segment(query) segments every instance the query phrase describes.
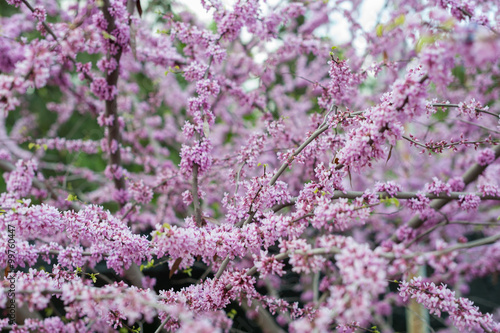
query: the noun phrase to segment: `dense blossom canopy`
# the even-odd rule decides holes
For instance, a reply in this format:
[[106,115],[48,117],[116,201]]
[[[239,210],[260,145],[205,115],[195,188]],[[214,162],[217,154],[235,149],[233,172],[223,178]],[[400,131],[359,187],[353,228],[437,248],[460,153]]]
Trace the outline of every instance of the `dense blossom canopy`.
[[[5,268],[0,290],[0,328],[21,332],[288,332],[425,332],[428,327],[441,332],[500,332],[500,302],[481,308],[468,297],[474,281],[484,281],[500,272],[500,1],[430,0],[388,0],[374,12],[371,1],[342,1],[200,0],[205,16],[192,11],[191,1],[90,0],[74,1],[32,0],[0,0],[0,167],[3,177],[0,188],[0,267]],[[407,307],[406,329],[401,309]],[[431,322],[426,313],[441,320]]]

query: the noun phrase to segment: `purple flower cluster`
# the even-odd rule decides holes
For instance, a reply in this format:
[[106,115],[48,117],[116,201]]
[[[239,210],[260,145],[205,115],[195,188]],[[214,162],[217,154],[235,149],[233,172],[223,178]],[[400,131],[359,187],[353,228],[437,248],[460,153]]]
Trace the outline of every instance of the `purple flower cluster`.
[[491,314],[482,314],[477,306],[471,301],[463,297],[455,298],[455,292],[449,289],[443,284],[437,286],[433,283],[423,282],[421,277],[417,277],[408,282],[404,281],[400,283],[399,290],[399,294],[405,302],[410,298],[414,299],[419,303],[429,309],[430,313],[439,316],[444,312],[448,313],[453,324],[461,332],[492,330],[496,331],[500,328],[493,320]]

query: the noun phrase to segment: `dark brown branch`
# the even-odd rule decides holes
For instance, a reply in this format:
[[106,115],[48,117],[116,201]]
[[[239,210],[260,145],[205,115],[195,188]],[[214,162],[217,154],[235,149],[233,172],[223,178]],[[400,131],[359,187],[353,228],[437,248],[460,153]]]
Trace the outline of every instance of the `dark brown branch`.
[[[120,130],[117,107],[117,94],[110,100],[105,100],[105,111],[106,117],[113,117],[112,124],[108,126],[108,143],[110,158],[110,165],[121,166],[121,152],[119,147],[113,152],[111,148],[114,140],[118,145],[121,141]],[[123,49],[118,45],[116,54],[109,56],[116,61],[116,68],[111,73],[107,72],[106,79],[107,85],[117,87],[120,69],[120,61]],[[109,0],[104,0],[103,3],[102,11],[107,22],[107,33],[111,36],[116,28],[115,22],[109,11],[111,5]],[[119,178],[120,179],[114,178],[115,188],[119,190],[125,188],[125,182],[123,177]],[[111,39],[109,43],[114,43]]]

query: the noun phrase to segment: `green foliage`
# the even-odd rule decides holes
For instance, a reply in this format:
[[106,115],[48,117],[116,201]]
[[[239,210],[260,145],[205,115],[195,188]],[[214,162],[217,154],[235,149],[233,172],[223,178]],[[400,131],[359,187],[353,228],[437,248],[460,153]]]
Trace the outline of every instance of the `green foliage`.
[[192,277],[192,273],[193,269],[190,267],[191,268],[184,269],[182,272],[186,274],[190,277]]
[[6,3],[8,2],[5,1],[0,1],[0,12],[2,17],[9,17],[15,14],[20,12],[21,11],[17,8]]
[[73,194],[68,194],[67,198],[65,199],[68,201],[74,201],[78,200],[77,196]]
[[237,313],[238,312],[234,309],[231,309],[227,314],[227,315],[230,319],[234,319]]
[[466,72],[464,66],[460,66],[457,66],[452,69],[452,75],[459,80],[461,86],[465,85],[466,81]]
[[389,32],[400,26],[404,24],[405,20],[405,15],[403,14],[398,16],[391,21],[386,24],[378,24],[376,27],[376,35],[379,37],[383,36],[384,33]]
[[151,259],[151,261],[149,261],[146,265],[142,264],[140,266],[140,271],[144,271],[142,270],[147,269],[154,267],[154,259]]
[[399,208],[400,204],[399,200],[396,198],[381,198],[380,201],[382,203],[387,207],[395,205],[397,208]]
[[208,28],[212,33],[216,34],[217,32],[217,23],[214,21],[213,21],[209,24]]
[[449,108],[446,108],[438,107],[436,113],[432,114],[432,118],[433,118],[439,121],[443,121],[447,119],[450,111]]

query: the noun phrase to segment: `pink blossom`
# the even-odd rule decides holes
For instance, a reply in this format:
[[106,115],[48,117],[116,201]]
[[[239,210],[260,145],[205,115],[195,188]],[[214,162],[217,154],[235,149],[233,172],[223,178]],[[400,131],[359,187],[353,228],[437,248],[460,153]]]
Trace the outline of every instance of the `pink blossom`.
[[42,7],[36,7],[33,12],[32,14],[33,18],[34,18],[42,22],[45,21],[46,17],[46,10]]
[[495,152],[490,148],[486,148],[478,153],[476,160],[479,165],[484,166],[490,164],[496,159]]
[[448,312],[454,324],[460,331],[479,330],[483,330],[483,328],[490,328],[497,324],[493,322],[491,314],[482,314],[477,306],[474,306],[473,302],[465,298],[455,298],[455,293],[449,289],[443,284],[437,287],[434,283],[422,282],[422,277],[417,277],[412,279],[409,283],[404,281],[400,283],[399,290],[399,294],[405,301],[411,297],[431,311],[429,312],[440,317],[442,312]]
[[255,265],[259,273],[264,277],[270,274],[275,274],[281,276],[285,273],[283,269],[284,267],[284,263],[276,260],[274,256],[267,256],[267,251],[261,251],[260,257],[253,255]]
[[105,100],[111,100],[117,95],[117,91],[116,86],[109,86],[104,78],[95,78],[92,82],[90,87],[92,92],[100,99]]
[[477,210],[481,201],[480,197],[474,194],[468,194],[466,195],[460,195],[458,203],[460,207],[461,208],[467,211],[473,210]]
[[18,198],[27,197],[32,187],[32,183],[35,176],[35,172],[37,171],[37,165],[36,161],[32,160],[25,161],[23,160],[18,160],[16,163],[16,170],[9,174],[6,180],[7,186],[7,190],[16,195]]
[[455,177],[450,179],[449,178],[448,183],[449,185],[451,190],[454,191],[461,191],[465,188],[465,184],[462,178],[463,177]]
[[153,197],[153,193],[152,189],[148,186],[144,184],[144,183],[141,179],[139,182],[135,182],[131,183],[128,189],[132,196],[138,203],[145,204],[149,203],[152,199]]
[[393,181],[389,181],[385,183],[377,182],[375,185],[374,190],[380,192],[387,192],[391,197],[395,196],[398,192],[402,190],[402,186],[398,184]]
[[477,101],[473,98],[470,99],[464,102],[460,102],[459,104],[458,111],[463,114],[468,116],[470,118],[474,118],[476,119],[480,117],[481,113],[477,112],[476,108],[477,109],[481,109],[488,110],[488,106],[484,107]]
[[180,153],[181,157],[181,161],[180,165],[181,171],[184,175],[188,176],[192,174],[193,163],[198,165],[200,174],[202,174],[207,171],[208,171],[212,163],[212,158],[210,153],[212,148],[212,146],[209,140],[205,138],[193,146],[183,145]]
[[438,195],[444,192],[448,195],[449,195],[452,189],[450,185],[441,181],[437,177],[433,177],[433,182],[425,185],[425,190],[430,193],[434,193],[434,194]]

